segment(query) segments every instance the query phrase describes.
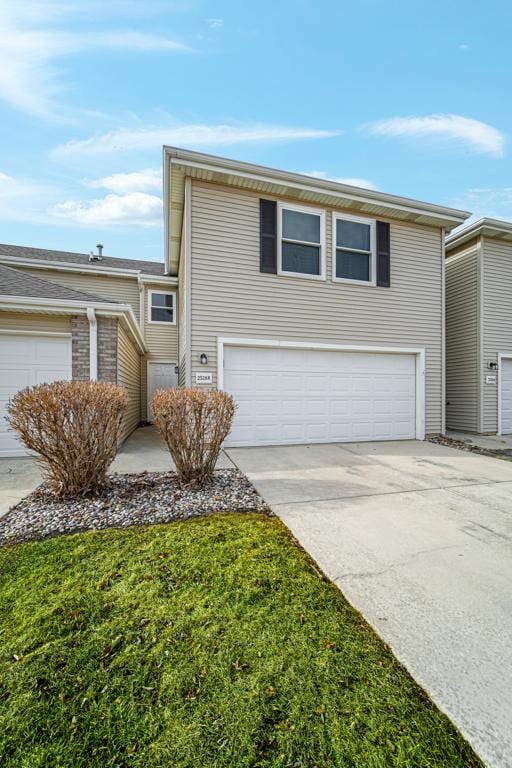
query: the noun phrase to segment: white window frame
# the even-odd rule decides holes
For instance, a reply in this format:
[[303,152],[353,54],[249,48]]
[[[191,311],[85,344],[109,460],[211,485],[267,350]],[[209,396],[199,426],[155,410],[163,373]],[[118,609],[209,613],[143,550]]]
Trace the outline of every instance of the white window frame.
[[[176,314],[177,310],[176,305],[176,291],[165,291],[156,289],[147,290],[148,292],[147,322],[150,324],[166,326],[172,325],[176,325]],[[153,294],[161,294],[171,296],[173,297],[173,304],[172,308],[173,312],[173,321],[164,321],[152,320],[151,312],[152,308],[152,300]],[[163,307],[154,307],[157,308],[165,308]]]
[[[277,216],[277,274],[281,276],[325,281],[326,277],[325,236],[325,210],[312,207],[309,207],[286,203],[278,201]],[[308,214],[312,214],[320,217],[320,243],[316,243],[301,241],[287,240],[287,242],[295,242],[299,244],[314,246],[319,246],[319,254],[320,274],[315,275],[297,272],[293,272],[282,269],[282,218],[284,210],[290,210]]]
[[[371,218],[351,215],[340,212],[333,212],[332,217],[332,281],[370,287],[375,287],[377,274],[376,243],[376,220]],[[347,278],[341,278],[336,276],[336,255],[337,247],[336,222],[339,220],[346,220],[360,223],[370,225],[370,250],[369,254],[370,260],[370,281]],[[363,250],[339,247],[342,250],[351,251],[355,253],[368,253]]]

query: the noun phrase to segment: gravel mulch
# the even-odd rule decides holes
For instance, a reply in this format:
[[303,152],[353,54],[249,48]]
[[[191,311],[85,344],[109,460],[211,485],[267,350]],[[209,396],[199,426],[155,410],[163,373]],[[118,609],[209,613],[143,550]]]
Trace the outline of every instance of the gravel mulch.
[[439,435],[428,438],[430,442],[441,445],[454,448],[465,451],[500,459],[512,461],[512,450],[508,449],[491,449],[482,447],[468,442],[455,439],[442,435]]
[[241,471],[234,469],[216,470],[213,484],[201,490],[181,488],[174,472],[113,475],[108,478],[108,482],[100,494],[69,501],[57,501],[49,493],[44,484],[20,502],[0,519],[0,546],[24,541],[37,540],[58,535],[114,527],[122,528],[134,525],[171,522],[219,512],[254,512],[271,514],[271,510]]

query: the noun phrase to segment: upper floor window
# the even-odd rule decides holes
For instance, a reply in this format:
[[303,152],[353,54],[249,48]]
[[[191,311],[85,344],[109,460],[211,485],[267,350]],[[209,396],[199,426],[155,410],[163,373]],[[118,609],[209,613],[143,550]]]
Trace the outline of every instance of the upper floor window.
[[325,279],[325,213],[317,209],[285,204],[280,204],[278,211],[278,273],[301,277],[317,279]]
[[175,315],[175,298],[176,294],[173,292],[166,292],[149,290],[148,295],[148,321],[151,323],[167,323],[175,324],[176,320]]
[[359,284],[376,285],[376,258],[375,235],[375,221],[370,219],[355,217],[344,214],[333,213],[333,280]]

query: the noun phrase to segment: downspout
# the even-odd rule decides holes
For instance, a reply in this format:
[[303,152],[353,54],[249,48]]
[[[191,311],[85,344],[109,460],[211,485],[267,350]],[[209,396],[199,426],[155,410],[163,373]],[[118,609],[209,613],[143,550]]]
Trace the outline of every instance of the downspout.
[[89,377],[91,381],[96,381],[98,377],[98,360],[97,337],[97,321],[94,308],[88,306],[87,311],[87,317],[89,324],[89,345],[90,349],[89,364]]

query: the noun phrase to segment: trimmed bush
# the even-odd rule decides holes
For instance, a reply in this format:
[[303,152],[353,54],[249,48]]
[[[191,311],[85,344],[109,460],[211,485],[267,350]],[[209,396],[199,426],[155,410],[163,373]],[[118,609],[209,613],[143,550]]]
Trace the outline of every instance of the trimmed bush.
[[60,381],[26,388],[15,395],[8,405],[8,423],[18,434],[25,446],[36,453],[46,479],[53,493],[59,498],[73,498],[96,490],[104,483],[107,471],[117,452],[121,422],[128,404],[128,397],[124,389],[112,383],[88,381]]
[[155,425],[165,441],[175,464],[180,482],[185,485],[203,486],[212,480],[215,467],[223,442],[230,431],[236,406],[232,397],[223,391],[188,388],[155,391],[152,400],[152,408]]

